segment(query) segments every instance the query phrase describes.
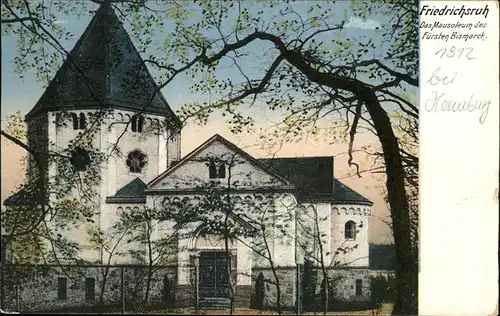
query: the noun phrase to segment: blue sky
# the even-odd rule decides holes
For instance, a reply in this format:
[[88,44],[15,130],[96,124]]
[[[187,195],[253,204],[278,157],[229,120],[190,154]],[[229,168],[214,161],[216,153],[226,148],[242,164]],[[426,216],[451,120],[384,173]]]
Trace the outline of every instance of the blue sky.
[[[43,92],[43,85],[37,82],[33,73],[25,74],[23,80],[14,70],[12,62],[18,53],[16,47],[16,38],[9,36],[2,36],[2,75],[1,114],[3,118],[17,111],[27,113],[35,104]],[[262,149],[257,134],[238,136],[232,135],[224,121],[220,120],[220,116],[216,115],[209,121],[209,126],[201,127],[191,123],[182,130],[182,155],[184,156],[214,134],[218,133],[256,157],[267,157],[271,154]],[[375,16],[370,20],[362,20],[351,15],[344,15],[343,11],[348,7],[349,1],[341,1],[333,7],[337,14],[338,22],[346,18],[346,27],[342,32],[341,37],[364,41],[371,39],[380,48],[369,53],[379,55],[383,54],[386,43],[382,43],[379,33],[373,29],[387,17]],[[346,144],[329,144],[327,139],[317,142],[307,139],[299,142],[284,145],[280,151],[271,153],[281,157],[300,156],[333,156],[347,152]],[[2,139],[2,159],[2,196],[12,193],[15,187],[21,180],[19,176],[22,172],[22,167],[15,158],[22,156],[23,152]],[[375,209],[378,215],[382,217],[388,216],[386,205],[378,188],[383,182],[375,175],[365,175],[362,181],[352,178],[345,178],[345,183],[376,203]],[[175,112],[184,104],[194,101],[205,101],[207,97],[191,92],[187,83],[187,78],[180,76],[161,91]],[[74,34],[72,40],[64,43],[66,49],[71,50],[92,17],[88,14],[79,19],[72,16],[60,16],[60,21],[68,31]],[[278,120],[277,114],[258,105],[244,114],[251,114],[261,126],[270,126]],[[350,170],[346,157],[339,156],[335,158],[335,175],[343,179]],[[372,225],[373,231],[378,235],[377,240],[381,242],[387,242],[390,232],[382,222],[376,220]],[[263,68],[261,59],[243,64],[244,70],[258,73],[258,67]],[[296,2],[296,10],[304,13],[313,1]],[[228,68],[223,70],[220,74],[227,77],[232,76],[234,69]],[[373,140],[358,138],[357,143],[365,144]],[[365,163],[364,158],[358,158],[362,168]],[[263,48],[256,46],[251,46],[257,52]],[[154,40],[163,41],[163,34]],[[169,30],[167,26],[165,33]]]
[[[2,106],[2,118],[18,110],[24,113],[28,112],[34,105],[43,92],[43,87],[41,83],[37,82],[33,73],[24,74],[24,78],[20,78],[19,74],[14,72],[13,60],[18,54],[16,47],[16,38],[12,36],[2,36],[2,92],[1,96]],[[377,42],[378,33],[373,30],[378,24],[377,20],[383,19],[383,17],[376,17],[372,20],[362,20],[352,16],[340,14],[340,12],[348,8],[348,1],[335,4],[335,9],[339,12],[338,16],[339,22],[346,17],[349,19],[347,27],[343,32],[346,37],[363,39],[372,38]],[[191,92],[184,76],[180,76],[161,91],[164,95],[174,111],[179,109],[182,104],[194,101],[204,101],[208,97],[197,94]],[[60,21],[68,31],[74,34],[73,38],[69,41],[63,42],[66,49],[70,50],[84,30],[91,18],[89,14],[85,14],[79,19],[74,16],[60,16]],[[259,61],[252,62],[250,59],[247,63],[243,64],[245,72],[258,74],[261,72],[256,69],[255,73],[252,68],[259,66]],[[272,114],[261,109],[256,109],[251,113],[263,119]],[[312,2],[305,1],[297,4],[296,10],[305,12]],[[227,68],[219,74],[230,77],[234,70]],[[163,41],[164,34],[160,34],[154,38],[154,40]],[[164,29],[168,33],[168,26]],[[97,8],[96,4],[93,8]]]

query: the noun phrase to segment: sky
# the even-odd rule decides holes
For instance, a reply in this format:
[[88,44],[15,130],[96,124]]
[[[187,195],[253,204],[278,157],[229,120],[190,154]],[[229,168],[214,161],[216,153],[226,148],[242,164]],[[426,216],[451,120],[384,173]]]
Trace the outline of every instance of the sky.
[[[307,139],[299,142],[284,145],[275,155],[279,157],[306,156],[335,156],[335,175],[347,185],[354,189],[375,203],[373,210],[374,217],[371,221],[370,238],[372,242],[381,243],[387,243],[391,240],[389,227],[377,218],[388,219],[389,214],[380,189],[384,184],[383,179],[379,176],[364,174],[362,178],[352,177],[345,178],[352,170],[347,163],[347,156],[343,153],[347,152],[347,144],[340,144],[330,145],[327,140],[320,140]],[[33,107],[43,92],[43,85],[38,82],[33,74],[27,74],[22,78],[15,73],[12,61],[18,54],[16,47],[16,39],[11,36],[2,36],[2,73],[1,113],[2,119],[18,110],[25,114]],[[227,122],[221,117],[216,115],[209,122],[207,126],[200,126],[190,121],[182,132],[182,156],[186,155],[207,139],[217,133],[239,146],[252,155],[259,157],[265,156],[266,152],[262,150],[257,134],[233,135],[229,130]],[[23,168],[19,160],[26,154],[21,149],[2,137],[1,142],[1,179],[2,183],[1,192],[2,201],[11,194],[22,181]],[[181,105],[194,101],[202,101],[207,97],[190,92],[184,78],[179,77],[161,91],[174,111],[179,110]],[[352,16],[346,16],[348,20],[344,32],[345,36],[352,38],[377,38],[376,27],[380,26],[380,21],[383,17],[365,20]],[[65,42],[66,49],[70,50],[85,28],[90,20],[91,16],[85,16],[80,19],[70,16],[61,16],[60,22],[71,32],[75,34],[72,40]],[[257,107],[250,112],[256,120],[256,126],[265,128],[270,126],[279,119],[276,114],[263,107]],[[373,143],[377,140],[371,135],[359,135],[356,141],[358,145]],[[368,163],[362,155],[354,155],[362,167],[368,167]],[[346,1],[335,7],[340,11],[346,7]],[[308,2],[304,1],[302,10],[308,9]],[[251,70],[255,65],[248,63],[246,67]],[[343,15],[339,14],[339,18],[344,19]],[[384,45],[380,42],[381,50]]]

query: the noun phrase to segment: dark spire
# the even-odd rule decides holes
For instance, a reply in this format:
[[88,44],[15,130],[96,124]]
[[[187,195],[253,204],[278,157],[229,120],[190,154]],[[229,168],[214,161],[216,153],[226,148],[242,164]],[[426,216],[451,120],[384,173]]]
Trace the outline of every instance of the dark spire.
[[108,1],[104,1],[63,64],[37,103],[27,116],[29,117],[41,112],[54,110],[87,109],[104,107],[111,108],[118,108],[171,117],[175,122],[179,121],[161,93],[139,54]]

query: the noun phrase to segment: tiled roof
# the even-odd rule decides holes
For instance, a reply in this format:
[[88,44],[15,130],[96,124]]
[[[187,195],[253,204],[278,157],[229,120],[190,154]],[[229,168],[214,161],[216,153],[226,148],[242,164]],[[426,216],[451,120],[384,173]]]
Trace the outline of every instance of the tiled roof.
[[43,111],[58,110],[104,108],[116,108],[145,113],[156,114],[171,118],[176,123],[180,122],[159,90],[157,85],[128,35],[122,24],[109,4],[103,4],[99,9],[74,47],[37,103],[27,116],[27,118]]
[[268,158],[259,160],[288,179],[296,186],[299,198],[303,202],[315,202],[322,201],[337,204],[343,203],[350,204],[357,204],[372,205],[373,203],[355,191],[334,178],[334,161],[333,157],[301,157],[299,158]]
[[262,158],[258,160],[271,168],[289,180],[295,185],[300,198],[304,200],[323,198],[329,200],[333,199],[333,188],[334,162],[333,157],[305,157],[301,158]]
[[[304,202],[326,202],[334,204],[351,204],[374,205],[371,201],[361,195],[338,180],[334,178],[333,170],[333,165],[334,161],[333,157],[305,157],[301,158],[269,158],[257,159],[258,162],[268,167],[270,171],[275,172],[280,176],[289,181],[295,186],[299,201]],[[147,184],[137,177],[117,191],[115,195],[107,198],[106,203],[145,203],[145,191]],[[7,199],[4,203],[18,203],[22,197],[22,193],[18,192]]]

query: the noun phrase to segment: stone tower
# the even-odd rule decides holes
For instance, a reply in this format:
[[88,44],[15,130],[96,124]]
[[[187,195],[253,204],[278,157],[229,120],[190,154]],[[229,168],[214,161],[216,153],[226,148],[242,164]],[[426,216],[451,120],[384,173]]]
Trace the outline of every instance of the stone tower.
[[[58,176],[63,172],[71,178],[89,177],[73,163],[82,157],[88,157],[88,145],[96,152],[101,153],[104,158],[98,169],[99,179],[92,194],[94,202],[94,223],[105,230],[110,224],[112,205],[106,203],[107,198],[113,196],[121,189],[131,183],[147,183],[170,166],[172,162],[180,159],[180,122],[159,90],[157,85],[123,26],[110,5],[105,2],[98,10],[88,26],[35,106],[26,116],[28,126],[29,144],[40,152],[55,152],[69,157],[70,167],[65,169],[62,162],[52,161],[48,162],[47,177],[53,184],[62,181]],[[87,239],[83,225],[70,234],[72,239],[81,244]],[[81,254],[83,259],[91,260],[96,254]],[[31,158],[29,164],[30,174],[35,167]],[[73,188],[70,195],[78,194],[78,188]],[[82,136],[88,141],[80,147]],[[90,166],[98,163],[90,160]]]

